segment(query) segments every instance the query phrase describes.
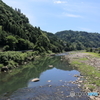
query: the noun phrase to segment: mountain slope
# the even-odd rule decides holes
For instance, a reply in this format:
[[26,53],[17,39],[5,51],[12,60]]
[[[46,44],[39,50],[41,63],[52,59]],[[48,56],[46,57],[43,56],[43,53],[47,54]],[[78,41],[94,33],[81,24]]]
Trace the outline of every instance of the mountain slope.
[[[48,36],[46,31],[45,33],[39,28],[41,27],[33,27],[29,22],[28,18],[23,14],[23,12],[22,14],[20,9],[16,9],[15,7],[15,10],[10,7],[7,5],[1,0],[0,1],[0,47],[3,47],[3,50],[25,50],[32,49],[36,50],[40,52],[47,52],[49,51],[60,52],[63,50],[57,46],[56,43],[60,45],[61,47],[61,41],[60,43],[58,38],[56,38],[55,43],[50,42],[52,39],[51,37],[51,40],[49,38],[49,34]],[[52,37],[55,36],[52,33]]]
[[96,33],[91,33],[80,31],[64,30],[66,31],[57,32],[55,35],[61,39],[67,42],[66,45],[67,45],[66,50],[77,50],[75,49],[79,50],[84,49],[88,47],[96,47],[94,48],[100,47],[100,34]]

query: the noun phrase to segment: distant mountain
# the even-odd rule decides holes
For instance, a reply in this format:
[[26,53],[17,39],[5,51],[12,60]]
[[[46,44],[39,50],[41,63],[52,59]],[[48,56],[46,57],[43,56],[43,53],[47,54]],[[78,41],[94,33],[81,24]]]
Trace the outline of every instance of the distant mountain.
[[21,10],[16,8],[14,9],[10,7],[1,0],[0,1],[0,47],[2,47],[4,51],[5,50],[27,50],[31,49],[36,50],[40,52],[50,52],[48,51],[57,52],[62,52],[63,48],[62,41],[55,36],[54,34],[42,31],[40,28],[41,27],[34,27],[30,24],[28,19],[21,11]]
[[66,44],[65,49],[66,51],[73,50],[78,50],[85,49],[89,47],[94,47],[95,48],[100,47],[100,34],[98,33],[90,33],[82,31],[76,31],[68,30],[64,30],[66,31],[62,31],[55,33],[55,35],[64,41],[65,41],[65,46]]

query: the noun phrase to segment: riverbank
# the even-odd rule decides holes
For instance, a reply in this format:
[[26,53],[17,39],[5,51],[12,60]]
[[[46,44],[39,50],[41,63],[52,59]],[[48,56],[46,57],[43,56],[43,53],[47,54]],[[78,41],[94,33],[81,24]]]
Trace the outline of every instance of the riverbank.
[[[99,54],[94,53],[80,52],[69,52],[69,55],[66,55],[65,58],[66,59],[70,62],[68,63],[71,64],[71,65],[76,67],[81,73],[81,76],[83,76],[85,80],[84,80],[80,83],[83,83],[83,89],[87,92],[98,92],[100,94],[100,62],[100,58]],[[89,97],[93,100],[100,100],[100,95],[98,96],[99,97],[91,96],[93,97]]]
[[22,65],[25,65],[31,61],[33,61],[38,58],[40,57],[40,56],[37,51],[28,51],[24,52],[14,51],[7,51],[5,52],[0,52],[0,72],[6,72],[10,71],[10,73],[12,69],[19,67]]
[[31,51],[23,51],[25,52],[21,51],[12,51],[0,52],[0,72],[6,72],[10,71],[11,73],[11,70],[17,67],[20,67],[21,65],[25,65],[31,61],[35,61],[35,60],[40,58],[42,55],[42,57],[47,56],[53,56],[56,54],[51,52],[45,53],[47,52],[39,53],[38,51],[34,51],[30,50]]

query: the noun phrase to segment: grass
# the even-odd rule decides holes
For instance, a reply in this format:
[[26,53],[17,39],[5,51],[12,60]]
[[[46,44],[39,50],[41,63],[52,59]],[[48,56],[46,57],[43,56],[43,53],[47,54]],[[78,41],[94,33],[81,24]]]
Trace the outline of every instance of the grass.
[[96,87],[92,85],[88,85],[86,86],[90,89],[89,90],[93,91],[95,88]]
[[83,57],[84,58],[79,58],[79,60],[89,60],[87,58]]
[[83,52],[86,53],[95,57],[96,57],[100,58],[100,54],[92,52]]

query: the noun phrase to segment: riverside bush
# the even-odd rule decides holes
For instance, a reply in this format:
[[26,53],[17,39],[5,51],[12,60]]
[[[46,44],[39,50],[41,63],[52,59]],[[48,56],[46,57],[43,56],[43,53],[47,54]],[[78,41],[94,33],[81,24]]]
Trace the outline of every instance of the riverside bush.
[[9,51],[5,52],[0,52],[0,67],[2,68],[4,64],[4,66],[13,67],[19,64],[23,64],[23,62],[25,62],[29,60],[32,60],[31,57],[35,58],[34,57],[39,53],[37,52],[33,52],[29,51],[22,53],[23,52],[13,51]]
[[3,66],[3,64],[0,64],[0,68],[4,67]]

